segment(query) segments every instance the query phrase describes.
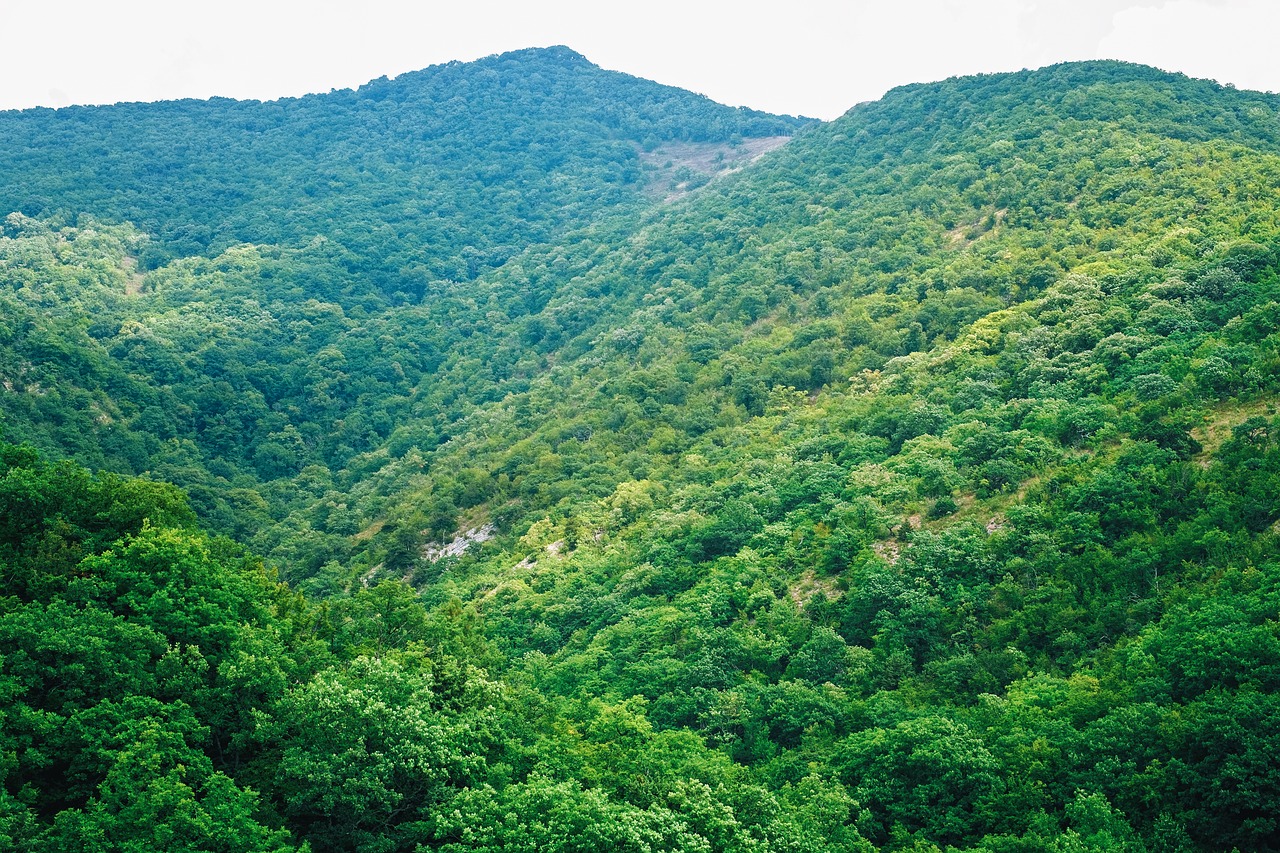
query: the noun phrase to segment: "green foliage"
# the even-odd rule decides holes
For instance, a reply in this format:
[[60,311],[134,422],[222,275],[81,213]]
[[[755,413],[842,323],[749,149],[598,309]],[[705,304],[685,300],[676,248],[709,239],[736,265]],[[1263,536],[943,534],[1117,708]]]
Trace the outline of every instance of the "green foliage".
[[279,793],[285,820],[318,850],[375,849],[391,844],[393,849],[411,849],[412,842],[424,840],[422,824],[447,798],[450,787],[473,784],[483,779],[483,760],[464,745],[486,727],[483,710],[477,719],[451,720],[443,717],[440,699],[433,693],[430,662],[417,655],[406,658],[358,658],[340,671],[326,670],[283,696],[275,708],[275,720],[268,739],[281,751],[270,789]]
[[[907,87],[799,136],[780,151],[667,205],[643,200],[637,145],[785,131],[796,126],[601,72],[559,48],[444,67],[343,93],[271,104],[192,103],[3,116],[21,141],[60,126],[62,149],[24,141],[0,173],[42,219],[9,216],[1,242],[0,403],[8,436],[116,474],[0,445],[0,842],[23,848],[411,850],[1276,850],[1277,772],[1280,450],[1276,404],[1280,319],[1277,100],[1120,63],[1086,63]],[[103,165],[82,141],[104,132],[137,148],[120,162],[191,167],[183,182],[161,169],[122,192],[110,180],[57,188]],[[316,601],[277,583],[261,562],[197,529],[197,520],[262,554]],[[221,195],[210,189],[247,150],[259,152]],[[73,208],[59,216],[37,195],[56,192]],[[213,143],[172,149],[179,135]]]
[[385,293],[418,302],[435,282],[470,280],[510,258],[523,243],[546,242],[610,209],[637,206],[647,183],[639,154],[642,141],[714,141],[791,134],[807,121],[723,106],[691,93],[598,68],[566,47],[511,52],[470,63],[451,63],[346,90],[264,103],[222,99],[10,112],[0,117],[9,148],[0,162],[0,208],[34,216],[87,213],[113,221],[134,223],[156,237],[138,250],[143,268],[153,268],[172,258],[211,252],[246,242],[297,245],[319,240],[342,258],[349,274],[371,275]]

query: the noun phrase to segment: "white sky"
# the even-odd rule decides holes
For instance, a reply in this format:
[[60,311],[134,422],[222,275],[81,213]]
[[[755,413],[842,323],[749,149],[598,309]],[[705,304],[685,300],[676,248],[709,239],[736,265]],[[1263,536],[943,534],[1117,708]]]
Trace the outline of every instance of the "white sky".
[[1063,60],[1117,57],[1253,89],[1280,91],[1280,3],[1275,0],[1033,0],[845,0],[789,0],[721,2],[650,0],[621,4],[600,0],[452,0],[448,3],[368,0],[0,0],[0,109],[210,96],[265,99],[356,86],[373,78],[525,47],[565,44],[602,66],[697,91],[726,103],[828,119],[897,85],[963,74],[1031,68]]

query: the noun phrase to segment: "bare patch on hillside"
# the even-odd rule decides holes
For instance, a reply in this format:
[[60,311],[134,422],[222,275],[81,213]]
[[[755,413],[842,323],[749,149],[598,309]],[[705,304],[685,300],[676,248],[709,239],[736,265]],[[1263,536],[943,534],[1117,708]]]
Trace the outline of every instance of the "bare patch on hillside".
[[431,562],[435,562],[445,557],[453,557],[460,556],[474,545],[482,543],[492,539],[496,529],[494,524],[486,523],[479,527],[468,529],[459,533],[448,543],[431,542],[422,547],[422,557]]
[[871,547],[874,553],[890,565],[895,565],[899,559],[901,548],[900,543],[895,539],[890,539],[873,543]]
[[802,611],[806,608],[817,593],[821,592],[828,601],[834,601],[842,597],[843,593],[832,578],[819,578],[812,569],[807,569],[788,590],[789,596],[798,609]]
[[370,524],[368,527],[352,536],[353,541],[358,542],[370,541],[385,527],[385,520],[377,520]]
[[780,147],[790,140],[790,136],[775,136],[741,140],[737,145],[724,142],[668,142],[650,151],[640,151],[640,158],[647,175],[648,192],[667,201],[672,201],[704,185],[713,178],[740,170],[764,154]]
[[121,259],[120,266],[126,275],[125,291],[128,296],[136,296],[141,292],[145,282],[145,276],[137,271],[138,259],[131,256],[126,256]]
[[948,248],[957,249],[965,248],[984,236],[997,233],[1009,211],[1005,208],[990,212],[983,217],[971,222],[961,224],[945,232]]
[[1202,445],[1203,449],[1196,457],[1197,464],[1207,469],[1212,459],[1224,442],[1230,438],[1235,427],[1252,417],[1275,414],[1276,404],[1272,401],[1262,400],[1243,403],[1231,403],[1218,407],[1207,416],[1203,424],[1189,431],[1192,437]]

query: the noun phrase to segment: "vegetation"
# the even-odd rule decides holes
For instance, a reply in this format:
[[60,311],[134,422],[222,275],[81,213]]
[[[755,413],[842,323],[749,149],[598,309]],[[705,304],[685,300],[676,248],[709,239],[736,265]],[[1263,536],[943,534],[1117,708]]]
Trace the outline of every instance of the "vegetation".
[[466,64],[455,62],[346,90],[264,103],[219,99],[0,113],[7,153],[0,161],[0,207],[32,216],[91,214],[101,219],[133,222],[152,237],[138,252],[144,270],[176,257],[212,253],[245,243],[305,245],[318,236],[340,245],[360,274],[360,286],[402,301],[420,301],[431,281],[467,281],[503,262],[524,245],[550,240],[606,211],[636,205],[648,183],[639,152],[671,140],[721,142],[792,133],[808,121],[725,107],[702,96],[614,72],[605,72],[565,47],[511,52]]
[[[246,190],[235,204],[279,228],[244,233],[227,207],[113,209],[77,183],[62,214],[46,206],[9,216],[1,242],[0,407],[11,443],[0,452],[0,560],[6,580],[0,625],[0,837],[24,849],[600,850],[1276,850],[1278,814],[1280,522],[1280,219],[1272,200],[1280,178],[1279,100],[1120,63],[1083,63],[899,89],[678,200],[602,194],[594,142],[558,151],[588,171],[537,175],[558,194],[535,228],[463,192],[458,171],[434,191],[456,199],[458,238],[440,248],[507,246],[464,274],[422,259],[416,291],[397,286],[387,271],[427,252],[425,231],[406,231],[375,250],[349,235],[397,228],[371,190],[346,190],[302,213],[290,195]],[[521,113],[552,138],[571,140],[582,116],[621,116],[611,146],[795,127],[601,72],[561,49],[450,66],[369,87],[392,113],[439,103],[442,81],[500,93],[544,85],[502,76],[511,63],[559,69],[579,100]],[[354,120],[351,92],[277,105],[165,105],[155,111],[293,110],[317,127]],[[496,100],[482,153],[499,172],[525,155],[498,148],[506,101]],[[204,215],[228,225],[196,248],[168,231]],[[395,147],[374,136],[361,156],[391,164]],[[62,112],[0,117],[39,131]],[[74,144],[58,154],[69,162],[103,162]],[[411,168],[438,170],[450,141]],[[88,128],[111,117],[106,110],[73,113]],[[227,151],[251,138],[227,123]],[[30,188],[16,155],[1,167]],[[278,142],[306,142],[293,123]]]

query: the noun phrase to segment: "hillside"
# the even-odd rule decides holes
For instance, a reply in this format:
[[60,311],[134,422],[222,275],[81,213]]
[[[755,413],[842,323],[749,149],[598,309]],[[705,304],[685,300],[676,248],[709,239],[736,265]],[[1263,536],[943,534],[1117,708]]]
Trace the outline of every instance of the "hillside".
[[[0,246],[6,291],[0,355],[6,432],[93,465],[182,484],[195,512],[167,487],[54,465],[21,448],[3,448],[4,695],[12,696],[1,833],[55,850],[91,833],[122,840],[131,827],[162,825],[164,793],[181,789],[188,815],[230,815],[220,849],[409,850],[1276,850],[1280,781],[1273,767],[1280,682],[1280,448],[1275,441],[1280,370],[1280,99],[1121,63],[1096,62],[902,87],[670,201],[637,184],[631,201],[565,217],[459,280],[432,279],[417,300],[369,286],[386,258],[417,251],[413,232],[371,252],[341,232],[368,216],[362,191],[342,193],[331,237],[277,232],[239,246],[230,230],[189,257],[135,264],[148,245],[187,252],[173,239],[102,219],[10,216]],[[52,686],[75,654],[43,639],[68,624],[91,625],[70,645],[131,663],[103,685]],[[729,142],[637,113],[623,136],[640,165],[681,150],[673,140]],[[237,546],[198,532],[197,519],[260,553],[310,599],[279,585]],[[200,629],[203,601],[225,600],[238,628]],[[176,734],[159,751],[144,725],[119,722],[124,707]],[[514,56],[561,63],[617,83],[566,51]],[[424,72],[486,77],[496,59]],[[761,140],[787,120],[751,116]],[[522,229],[494,207],[493,235]],[[130,777],[132,755],[160,756]]]
[[[7,212],[2,250],[13,294],[0,335],[0,370],[9,386],[28,392],[0,397],[9,435],[96,466],[172,479],[190,491],[203,517],[221,530],[245,533],[270,522],[259,494],[265,481],[278,481],[271,509],[296,488],[282,481],[312,464],[342,472],[356,455],[378,448],[406,416],[407,395],[475,325],[468,282],[517,251],[602,218],[625,217],[656,203],[690,176],[664,166],[675,153],[714,149],[721,157],[694,174],[699,181],[811,122],[718,105],[704,97],[599,68],[567,48],[548,48],[444,65],[347,91],[272,102],[194,101],[0,113],[0,130],[10,147],[0,162],[0,210]],[[378,364],[349,377],[344,361]]]
[[140,253],[144,270],[174,257],[211,253],[242,243],[305,244],[319,234],[353,253],[351,272],[404,299],[421,300],[425,288],[437,280],[469,281],[528,244],[547,241],[600,215],[645,200],[649,176],[639,155],[666,142],[735,143],[747,138],[790,135],[808,121],[727,107],[691,93],[599,68],[566,47],[515,51],[469,63],[451,63],[346,90],[268,102],[221,99],[2,112],[0,130],[7,151],[0,161],[0,209],[36,216],[87,214],[113,222],[132,222],[152,238]]
[[541,688],[570,697],[641,695],[655,726],[692,729],[778,785],[796,785],[817,768],[844,783],[870,816],[860,829],[893,849],[916,837],[942,845],[1035,844],[1036,826],[1114,833],[1097,848],[1269,849],[1277,780],[1260,762],[1276,736],[1266,709],[1280,649],[1269,611],[1276,569],[1277,213],[1276,100],[1114,63],[905,88],[810,134],[735,181],[648,221],[625,241],[581,237],[553,274],[535,252],[492,276],[492,305],[528,306],[531,288],[548,302],[510,313],[512,336],[483,335],[479,363],[512,366],[511,395],[469,414],[425,466],[425,488],[393,461],[384,473],[411,529],[441,501],[470,506],[477,469],[495,486],[488,503],[528,532],[459,563],[416,566],[428,594],[469,600],[495,639]]
[[[898,358],[946,347],[991,312],[1022,306],[1030,312],[1048,287],[1077,272],[1120,301],[1141,280],[1195,274],[1201,259],[1253,238],[1267,258],[1277,220],[1268,198],[1277,163],[1268,145],[1240,146],[1235,138],[1264,139],[1277,120],[1274,97],[1229,91],[1130,65],[1097,63],[903,89],[809,134],[762,163],[687,203],[637,219],[579,232],[565,245],[520,256],[470,291],[479,316],[474,333],[447,350],[431,382],[417,387],[412,404],[426,419],[419,429],[451,439],[427,466],[443,468],[442,485],[482,477],[493,489],[504,472],[511,484],[499,499],[548,508],[568,495],[601,491],[601,457],[621,468],[677,476],[681,455],[710,440],[719,443],[765,412],[775,389],[795,389],[822,401],[846,398],[851,376],[866,388],[865,371],[883,371]],[[958,129],[951,122],[977,95],[994,90],[999,108]],[[1222,138],[1203,140],[1206,97],[1224,100]],[[1115,102],[1125,101],[1126,123],[1150,122],[1162,131],[1126,130],[1114,121]],[[546,453],[553,468],[543,476],[532,463]],[[648,443],[659,435],[667,450],[656,454]],[[587,435],[590,441],[565,442],[570,434]],[[458,509],[473,507],[475,489]],[[388,445],[393,458],[408,444]],[[1266,305],[1266,291],[1249,291]]]

